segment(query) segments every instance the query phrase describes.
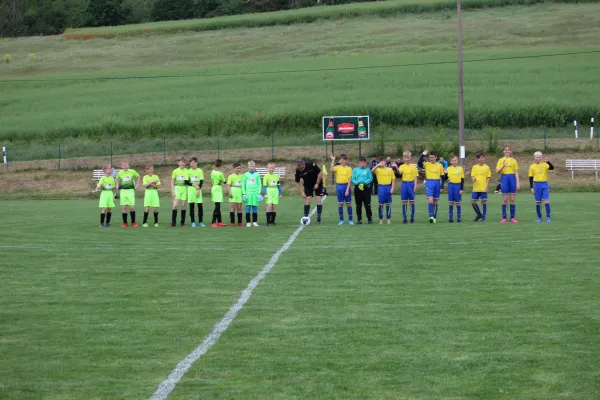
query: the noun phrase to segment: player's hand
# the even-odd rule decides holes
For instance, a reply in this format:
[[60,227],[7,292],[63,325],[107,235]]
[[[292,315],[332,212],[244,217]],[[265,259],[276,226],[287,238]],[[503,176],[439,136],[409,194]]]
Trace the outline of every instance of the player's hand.
[[365,184],[361,183],[358,185],[358,189],[362,191],[363,189],[364,191],[364,185]]
[[282,198],[282,195],[280,193],[279,198]]
[[428,149],[424,149],[422,153],[423,155],[427,156],[428,154]]
[[242,199],[245,203],[247,201],[247,197],[248,196],[244,195],[243,194]]
[[516,187],[516,191],[519,191],[520,189],[520,184],[517,184]]
[[476,180],[476,178],[474,177],[472,177],[472,182],[475,182]]
[[385,167],[386,163],[385,161],[381,161],[378,165],[380,167]]
[[[268,199],[268,194],[265,194],[264,197],[264,199]],[[260,201],[260,200],[259,199],[259,201]]]
[[175,200],[175,196],[176,198],[175,193],[171,193],[171,196],[173,200]]
[[464,191],[462,190],[460,190],[459,193],[461,195],[463,195]]
[[317,182],[314,186],[314,189],[318,189],[319,186]]
[[532,194],[535,194],[534,190],[532,187],[530,190]]
[[197,190],[196,195],[196,197],[200,198],[202,196],[201,194],[201,190]]
[[336,157],[333,153],[330,155],[331,160],[334,161],[335,161]]
[[263,196],[259,194],[257,197],[257,199],[259,202],[263,200]]
[[307,197],[305,193],[303,192],[301,192],[301,196],[304,198],[306,198]]
[[507,164],[507,161],[505,160],[502,165],[503,169]]
[[397,166],[396,162],[392,162],[391,165],[392,167],[397,168]]
[[345,193],[346,198],[349,194],[349,192],[347,189],[345,192]]

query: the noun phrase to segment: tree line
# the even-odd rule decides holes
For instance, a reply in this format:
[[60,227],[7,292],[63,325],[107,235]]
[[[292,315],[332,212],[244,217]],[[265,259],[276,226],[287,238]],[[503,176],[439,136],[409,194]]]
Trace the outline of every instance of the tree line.
[[159,21],[199,18],[209,18],[218,16],[273,11],[312,6],[320,4],[338,4],[356,2],[362,0],[0,0],[0,37],[15,36],[54,35],[62,33],[66,28],[73,28],[103,26],[111,26]]

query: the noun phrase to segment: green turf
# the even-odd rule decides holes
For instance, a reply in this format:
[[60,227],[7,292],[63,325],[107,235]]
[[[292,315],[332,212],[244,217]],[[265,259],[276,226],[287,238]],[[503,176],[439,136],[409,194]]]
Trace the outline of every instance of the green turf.
[[[518,196],[518,225],[499,225],[500,197],[491,194],[488,224],[449,225],[443,221],[448,214],[444,195],[438,225],[425,223],[425,199],[418,198],[417,225],[400,225],[400,203],[394,197],[394,225],[336,226],[337,212],[334,200],[325,201],[325,225],[307,227],[260,285],[221,340],[188,372],[172,394],[172,399],[215,398],[423,398],[590,399],[600,391],[600,327],[597,265],[600,261],[597,228],[599,194],[553,194],[553,224],[538,225],[531,222],[535,217],[531,196],[523,193]],[[167,229],[168,201],[163,200],[160,229],[120,229],[118,211],[109,230],[97,228],[97,211],[95,201],[1,201],[0,216],[6,233],[2,239],[0,311],[0,397],[10,399],[148,398],[178,362],[197,346],[239,296],[248,283],[295,230],[301,209],[301,198],[283,198],[276,228]],[[466,221],[474,212],[465,206]],[[213,207],[206,202],[207,216]]]

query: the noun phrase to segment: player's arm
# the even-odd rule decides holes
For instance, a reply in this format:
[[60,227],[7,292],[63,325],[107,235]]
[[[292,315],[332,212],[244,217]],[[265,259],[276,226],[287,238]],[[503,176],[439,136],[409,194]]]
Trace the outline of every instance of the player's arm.
[[545,161],[548,165],[549,166],[549,170],[554,170],[554,166],[550,161],[546,160]]
[[142,175],[137,174],[137,173],[136,171],[137,176],[135,185],[134,189],[138,188],[140,184],[141,176]]
[[391,193],[395,192],[394,191],[396,181],[394,172],[393,171],[392,169],[391,179],[392,177],[391,182]]
[[116,185],[116,189],[117,191],[120,190],[120,185],[119,172],[117,175],[117,178],[115,178]]
[[279,192],[279,196],[281,197],[283,193],[282,188],[281,182],[278,179],[277,183],[277,187]]
[[335,162],[336,158],[334,154],[331,154],[330,158],[331,158],[330,171],[332,171],[335,175],[334,165],[335,167]]
[[175,183],[175,179],[174,175],[172,175],[171,180],[171,194],[174,199],[175,197],[175,189],[174,191]]
[[414,182],[414,190],[416,193],[418,181],[418,175],[415,175]]
[[515,168],[516,184],[516,190],[518,191],[520,188],[520,180],[518,166],[519,165],[515,164]]
[[424,164],[425,158],[428,153],[427,149],[426,151],[425,149],[420,156],[417,162],[417,166],[419,169],[423,169],[424,168]]
[[363,182],[365,186],[366,185],[370,185],[373,181],[373,174],[369,169],[369,172],[365,182]]
[[502,159],[500,159],[497,164],[496,172],[497,174],[501,173],[504,168],[507,164],[506,160],[504,158],[504,160],[501,164]]

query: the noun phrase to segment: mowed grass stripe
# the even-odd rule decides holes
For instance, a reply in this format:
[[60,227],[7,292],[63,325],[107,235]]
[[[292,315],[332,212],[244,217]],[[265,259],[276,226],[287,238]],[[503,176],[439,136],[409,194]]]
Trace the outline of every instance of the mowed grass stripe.
[[[600,297],[595,289],[600,280],[596,271],[600,246],[597,240],[574,243],[478,244],[467,247],[445,245],[446,240],[468,241],[490,237],[525,241],[584,232],[593,237],[594,224],[581,214],[562,221],[559,209],[589,208],[597,196],[553,196],[558,223],[539,225],[525,220],[517,225],[462,225],[460,230],[446,224],[384,227],[309,229],[280,261],[280,265],[257,291],[221,342],[184,378],[173,395],[173,399],[191,399],[199,392],[206,398],[322,398],[374,399],[387,398],[522,398],[541,399],[559,397],[592,398],[600,387],[596,349],[600,343],[600,320],[597,313]],[[304,248],[325,242],[360,245],[357,250],[314,249],[308,254]],[[427,245],[426,249],[409,245],[416,241]],[[530,215],[531,211],[521,207],[521,214]],[[362,246],[372,241],[371,249]],[[600,216],[595,210],[592,219]],[[476,229],[483,226],[485,234]]]

